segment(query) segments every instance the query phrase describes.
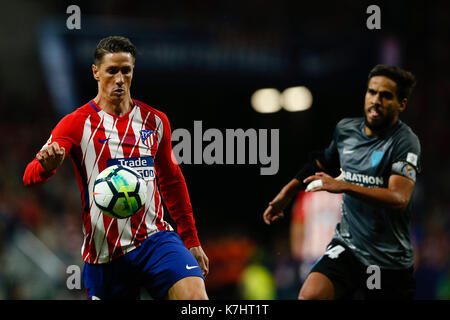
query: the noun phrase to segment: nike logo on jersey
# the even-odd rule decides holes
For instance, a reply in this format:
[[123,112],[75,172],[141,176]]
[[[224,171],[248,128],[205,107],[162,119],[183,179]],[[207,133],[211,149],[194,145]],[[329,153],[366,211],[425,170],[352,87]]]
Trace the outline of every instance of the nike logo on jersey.
[[200,267],[198,266],[192,266],[186,265],[186,269],[189,270]]
[[103,139],[99,138],[98,142],[99,140],[99,143],[103,143],[102,144],[111,139],[109,138]]

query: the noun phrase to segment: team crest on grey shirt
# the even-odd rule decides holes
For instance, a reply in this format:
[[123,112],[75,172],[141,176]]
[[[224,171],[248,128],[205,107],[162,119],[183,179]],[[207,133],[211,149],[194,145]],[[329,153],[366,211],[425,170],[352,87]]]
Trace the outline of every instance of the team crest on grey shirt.
[[372,166],[373,167],[377,166],[380,162],[384,154],[384,151],[376,150],[374,150],[371,156],[371,160]]

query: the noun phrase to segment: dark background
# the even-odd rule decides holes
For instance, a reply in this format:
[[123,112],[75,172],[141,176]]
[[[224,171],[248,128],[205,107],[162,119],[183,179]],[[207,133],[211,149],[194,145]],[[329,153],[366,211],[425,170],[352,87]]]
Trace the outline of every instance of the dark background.
[[[91,1],[71,2],[22,0],[2,4],[0,39],[0,80],[2,173],[0,188],[0,259],[6,267],[0,270],[0,299],[75,299],[84,297],[83,291],[66,289],[66,265],[83,265],[79,252],[82,242],[79,195],[70,162],[66,161],[58,174],[47,184],[41,188],[25,189],[21,181],[25,166],[46,141],[52,129],[63,115],[84,104],[96,95],[97,88],[91,73],[92,55],[98,41],[109,34],[128,36],[139,49],[132,88],[132,96],[168,114],[173,129],[184,128],[193,132],[194,120],[202,120],[203,131],[209,128],[228,129],[280,129],[280,166],[277,175],[260,176],[260,165],[180,165],[188,185],[200,239],[211,261],[211,275],[206,284],[211,298],[243,298],[241,273],[256,260],[267,276],[276,275],[289,259],[289,218],[268,228],[262,221],[262,214],[268,203],[294,175],[310,150],[323,148],[329,143],[336,122],[345,117],[361,116],[368,71],[378,63],[395,64],[413,72],[417,76],[418,84],[402,117],[418,136],[422,145],[423,172],[418,179],[413,201],[413,236],[416,247],[416,275],[418,282],[417,299],[450,299],[449,248],[449,132],[448,126],[449,78],[449,4],[444,1],[377,1],[341,1],[337,2],[252,0],[248,1],[148,1],[139,3],[118,1]],[[258,114],[251,108],[250,97],[256,89],[272,87],[281,90],[300,84],[311,89],[314,101],[310,110],[292,113],[282,110],[273,114]],[[283,287],[277,276],[272,276],[272,298],[295,299],[298,291],[297,283]],[[366,7],[375,3],[381,7],[381,30],[368,30]],[[81,30],[68,30],[66,9],[72,3],[81,8]],[[57,261],[46,265],[43,253],[34,258],[30,252],[45,252]]]

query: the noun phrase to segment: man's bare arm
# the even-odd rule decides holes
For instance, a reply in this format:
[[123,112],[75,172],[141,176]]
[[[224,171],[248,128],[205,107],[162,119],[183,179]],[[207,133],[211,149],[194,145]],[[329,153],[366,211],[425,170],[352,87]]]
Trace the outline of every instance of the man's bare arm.
[[322,186],[314,189],[311,191],[327,191],[333,193],[346,193],[361,200],[380,206],[392,209],[405,209],[409,202],[415,185],[414,181],[402,176],[394,174],[390,176],[387,188],[369,188],[341,180],[337,180],[322,172],[320,172],[305,179],[304,184],[318,179],[322,180]]

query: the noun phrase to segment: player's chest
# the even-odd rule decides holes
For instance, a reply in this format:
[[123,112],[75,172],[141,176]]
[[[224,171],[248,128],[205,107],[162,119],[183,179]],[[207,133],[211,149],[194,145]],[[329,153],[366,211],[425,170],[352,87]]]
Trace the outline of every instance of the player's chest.
[[156,175],[154,169],[154,159],[157,153],[162,133],[158,128],[146,123],[138,121],[120,121],[116,119],[101,119],[95,122],[95,118],[91,123],[86,122],[85,128],[80,146],[83,156],[87,165],[96,165],[101,163],[102,168],[103,166],[122,165],[130,167],[141,173],[144,178],[152,180]]
[[390,172],[392,148],[392,144],[390,141],[380,140],[365,141],[361,142],[353,138],[349,138],[343,140],[338,143],[338,149],[341,167],[346,181],[354,182],[364,185],[371,185],[382,186],[386,184],[388,176]]
[[106,116],[98,119],[93,118],[91,123],[86,122],[82,139],[82,144],[88,148],[93,146],[97,154],[105,152],[113,158],[117,157],[145,156],[155,156],[158,148],[162,133],[156,126],[135,117],[130,119],[119,119]]
[[96,149],[107,149],[112,157],[119,155],[143,155],[154,156],[158,149],[158,137],[157,132],[153,129],[125,130],[117,130],[117,128],[102,128],[95,137],[92,142],[95,145]]

